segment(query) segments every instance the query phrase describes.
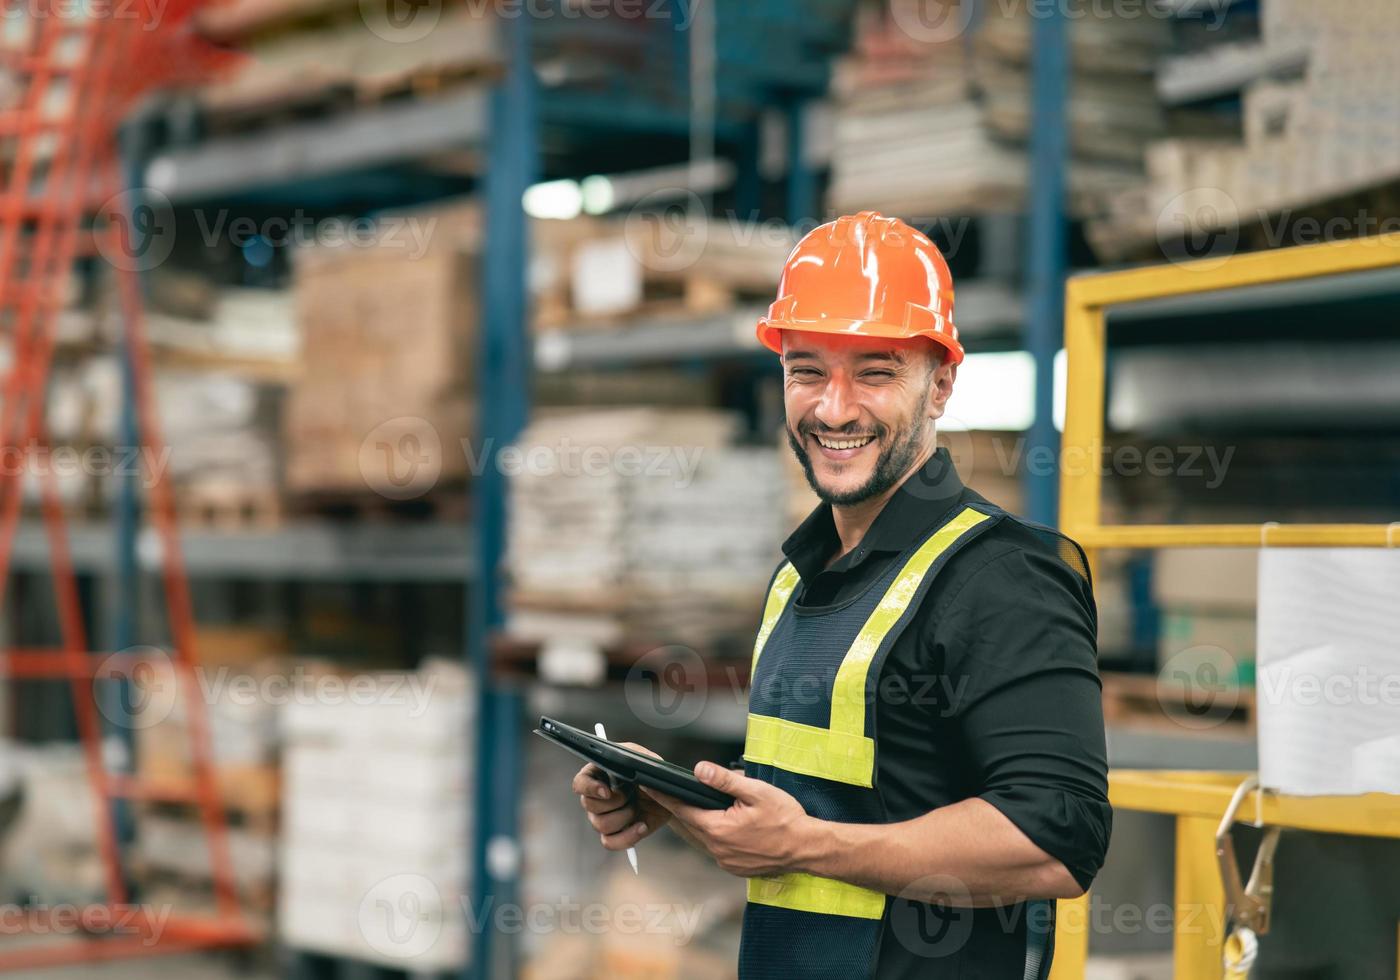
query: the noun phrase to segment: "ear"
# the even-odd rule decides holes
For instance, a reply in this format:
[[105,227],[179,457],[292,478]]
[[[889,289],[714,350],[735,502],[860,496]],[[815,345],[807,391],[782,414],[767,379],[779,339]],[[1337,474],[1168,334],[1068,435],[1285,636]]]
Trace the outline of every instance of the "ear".
[[957,374],[957,364],[951,363],[945,358],[941,358],[934,367],[928,388],[926,403],[927,417],[931,420],[937,420],[943,416],[948,401],[952,393]]

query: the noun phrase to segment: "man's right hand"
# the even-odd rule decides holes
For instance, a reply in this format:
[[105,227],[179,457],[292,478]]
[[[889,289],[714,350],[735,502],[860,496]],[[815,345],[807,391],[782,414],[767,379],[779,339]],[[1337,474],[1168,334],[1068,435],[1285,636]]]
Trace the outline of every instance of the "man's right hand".
[[[672,818],[669,812],[644,794],[635,792],[630,799],[624,790],[610,788],[605,773],[590,763],[581,769],[572,780],[572,790],[578,795],[592,827],[599,833],[603,845],[607,850],[620,851],[632,846],[654,833]],[[630,749],[660,760],[660,755],[634,743],[617,743]]]

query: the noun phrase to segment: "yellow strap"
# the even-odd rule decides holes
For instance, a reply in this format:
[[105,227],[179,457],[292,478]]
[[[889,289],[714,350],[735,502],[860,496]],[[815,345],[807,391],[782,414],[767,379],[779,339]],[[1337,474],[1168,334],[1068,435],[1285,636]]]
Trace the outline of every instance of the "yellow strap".
[[860,735],[853,735],[798,723],[779,718],[750,713],[748,718],[743,759],[750,762],[775,766],[784,770],[869,788],[873,786],[874,764],[874,740]]
[[989,515],[967,508],[927,539],[905,565],[869,617],[841,663],[832,690],[831,730],[858,736],[864,736],[866,697],[866,681],[870,665],[885,637],[907,609],[931,565],[966,533],[989,519]]
[[749,902],[799,911],[877,920],[883,917],[886,895],[837,880],[797,873],[776,876],[752,878],[748,879],[747,896]]
[[776,574],[768,595],[760,628],[755,641],[751,669],[751,679],[756,669],[759,657],[766,642],[794,590],[801,580],[792,563],[785,563]]

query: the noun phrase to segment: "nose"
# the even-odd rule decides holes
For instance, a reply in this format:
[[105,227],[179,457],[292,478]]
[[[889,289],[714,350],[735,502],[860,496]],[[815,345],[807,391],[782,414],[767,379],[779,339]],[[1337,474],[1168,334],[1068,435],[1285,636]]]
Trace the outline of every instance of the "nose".
[[828,379],[814,414],[816,418],[826,429],[839,430],[857,421],[860,411],[849,379],[842,374],[833,373]]

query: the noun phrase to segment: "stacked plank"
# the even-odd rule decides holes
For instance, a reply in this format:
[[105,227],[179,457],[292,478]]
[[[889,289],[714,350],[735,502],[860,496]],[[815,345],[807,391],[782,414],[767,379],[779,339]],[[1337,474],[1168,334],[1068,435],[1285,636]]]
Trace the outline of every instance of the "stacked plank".
[[[204,701],[217,792],[224,811],[235,884],[246,909],[263,920],[271,919],[275,895],[275,857],[280,797],[278,690],[289,675],[285,636],[273,631],[242,627],[206,627],[199,632],[200,664],[193,696]],[[198,808],[179,804],[148,804],[138,813],[132,871],[147,895],[156,895],[182,908],[212,908],[212,877],[206,832]],[[137,778],[158,797],[186,794],[195,784],[188,702],[171,661],[155,655],[148,671],[137,671],[139,698],[133,718]]]
[[674,209],[655,213],[635,212],[624,220],[577,219],[573,221],[542,221],[535,224],[536,253],[542,279],[537,282],[535,324],[543,330],[579,326],[623,326],[640,315],[727,312],[742,302],[771,303],[786,258],[797,239],[787,225],[749,223],[732,218],[696,219]]
[[[905,215],[931,216],[1017,210],[1023,205],[1029,176],[1031,15],[1024,0],[982,4],[976,18],[971,0],[893,0],[862,9],[853,53],[839,68],[835,82],[835,137],[829,207],[840,213],[871,207]],[[1163,129],[1149,69],[1168,41],[1165,25],[1154,17],[1093,17],[1075,19],[1070,26],[1073,75],[1068,109],[1073,155],[1070,171],[1071,199],[1076,212],[1088,211],[1101,193],[1129,185],[1140,171],[1142,146]]]
[[353,0],[235,0],[210,6],[201,13],[201,30],[212,39],[239,47],[251,56],[228,76],[202,89],[201,100],[216,126],[258,120],[270,110],[332,100],[341,93],[360,101],[373,100],[400,89],[422,92],[461,80],[494,75],[500,66],[496,19],[484,5],[456,2],[414,8],[408,17],[393,16],[392,3],[360,2]]
[[[1394,94],[1400,78],[1390,41],[1400,30],[1400,6],[1381,0],[1346,0],[1330,4],[1271,0],[1262,6],[1262,40],[1227,44],[1182,56],[1169,69],[1177,77],[1205,71],[1256,76],[1243,86],[1238,130],[1224,138],[1174,132],[1149,150],[1146,182],[1107,201],[1104,214],[1088,228],[1094,248],[1109,260],[1127,256],[1154,242],[1169,247],[1187,237],[1226,230],[1232,248],[1237,230],[1269,229],[1271,216],[1317,209],[1324,220],[1337,214],[1325,204],[1392,184],[1400,177],[1400,152]],[[1357,237],[1386,230],[1367,223],[1365,213],[1348,208],[1357,220],[1349,224],[1329,223],[1331,237]],[[1265,235],[1265,245],[1295,244],[1284,225]],[[1384,214],[1372,214],[1374,220],[1387,217],[1393,202],[1383,202]]]
[[620,410],[566,413],[534,423],[522,439],[524,465],[512,476],[508,566],[512,584],[509,631],[514,637],[545,642],[569,638],[603,646],[635,642],[677,642],[706,646],[751,633],[768,579],[780,554],[785,494],[780,462],[775,450],[732,447],[735,418],[717,411]]

